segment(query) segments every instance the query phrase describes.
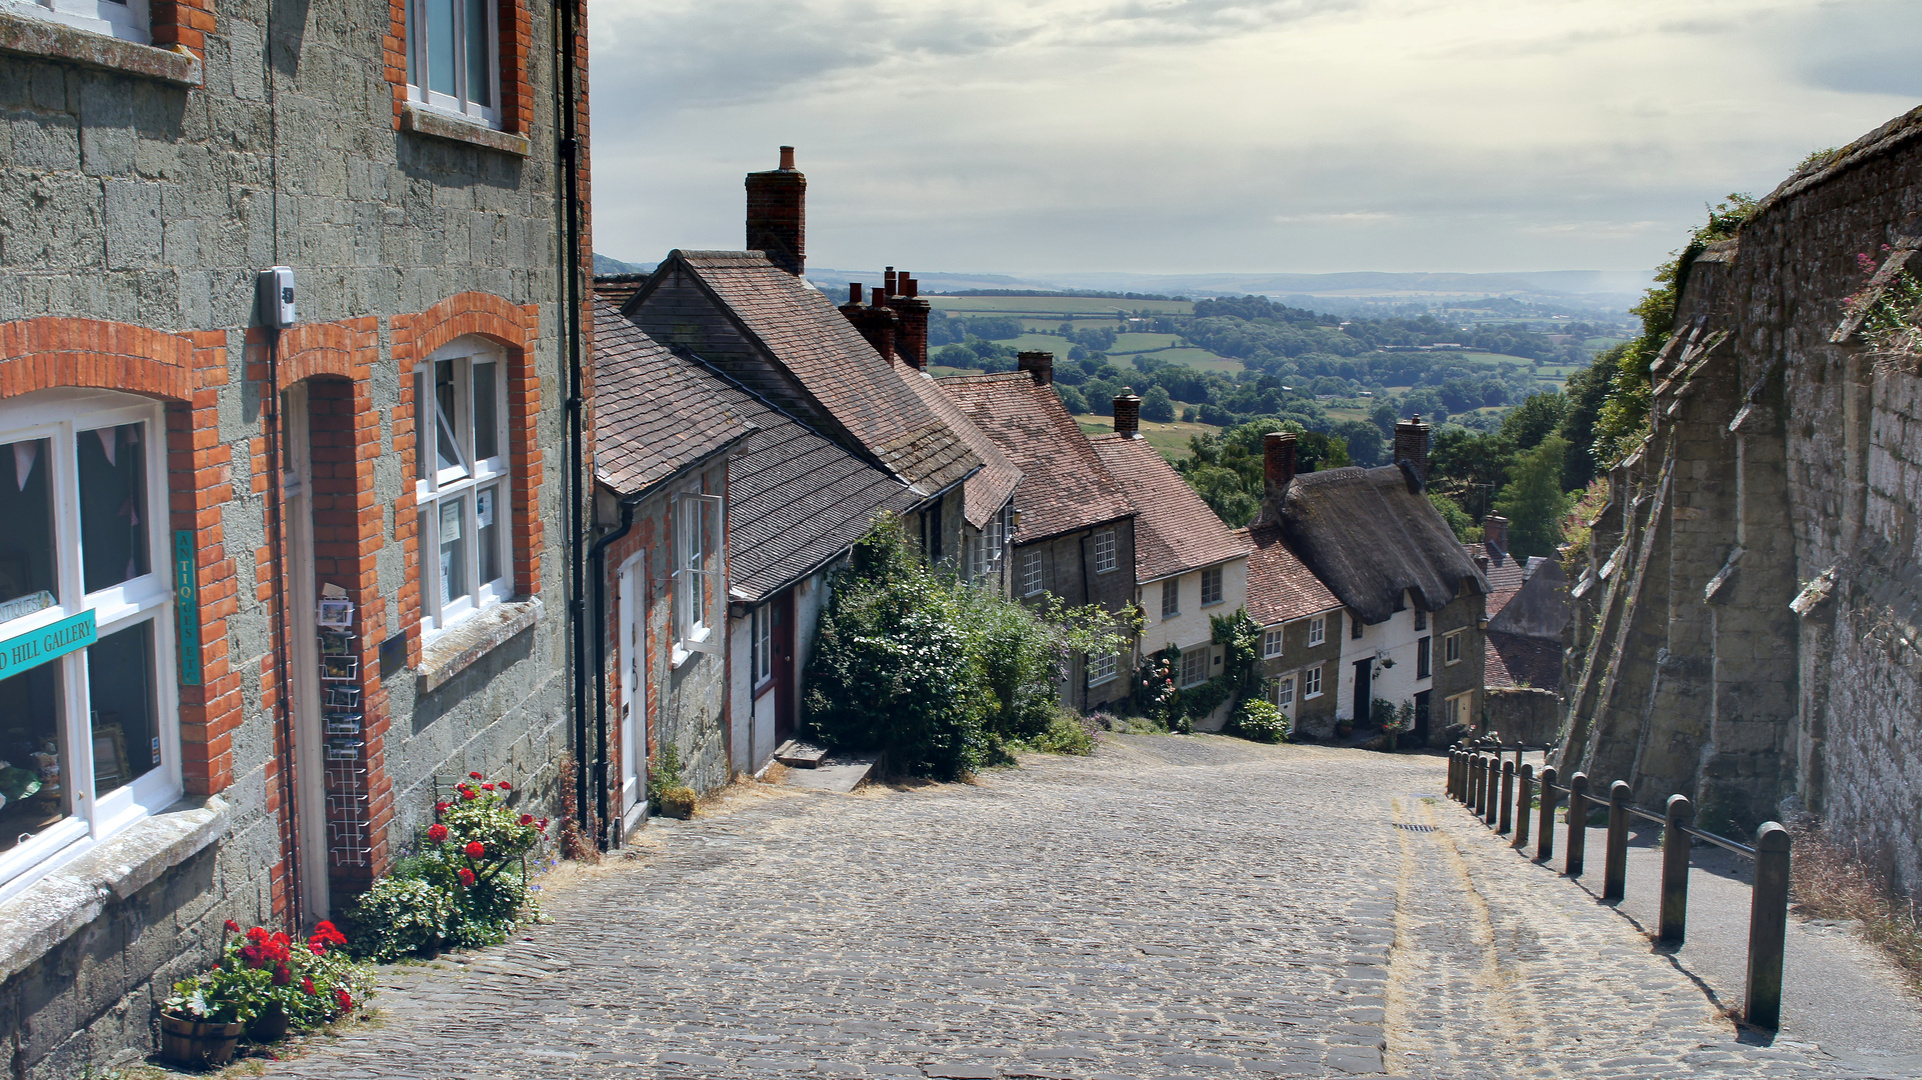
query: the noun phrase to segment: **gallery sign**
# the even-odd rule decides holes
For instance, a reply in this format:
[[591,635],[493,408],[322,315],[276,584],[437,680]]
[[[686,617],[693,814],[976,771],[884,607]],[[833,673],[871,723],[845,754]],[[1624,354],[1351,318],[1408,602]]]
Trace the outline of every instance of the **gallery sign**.
[[93,610],[89,609],[33,631],[0,641],[0,679],[16,675],[93,644],[96,639],[96,624]]

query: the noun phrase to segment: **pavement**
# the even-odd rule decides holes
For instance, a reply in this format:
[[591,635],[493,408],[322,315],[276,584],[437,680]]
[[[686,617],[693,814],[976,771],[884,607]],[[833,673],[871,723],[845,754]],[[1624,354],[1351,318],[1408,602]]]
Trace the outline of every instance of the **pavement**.
[[[1815,1039],[1743,1031],[1726,1016],[1698,976],[1655,950],[1625,910],[1600,904],[1579,885],[1525,859],[1442,795],[1446,759],[1295,745],[1268,747],[1223,737],[1108,736],[1093,758],[1034,756],[968,784],[862,788],[849,796],[745,784],[721,811],[643,830],[629,852],[544,893],[549,922],[496,949],[385,969],[380,1021],[309,1042],[304,1057],[268,1065],[266,1075],[316,1078],[753,1077],[1057,1077],[1078,1080],[1375,1076],[1442,1077],[1899,1076],[1894,1059],[1854,1061]],[[1912,1031],[1917,1010],[1897,993],[1888,1008]],[[1877,1047],[1870,1031],[1837,1043]]]

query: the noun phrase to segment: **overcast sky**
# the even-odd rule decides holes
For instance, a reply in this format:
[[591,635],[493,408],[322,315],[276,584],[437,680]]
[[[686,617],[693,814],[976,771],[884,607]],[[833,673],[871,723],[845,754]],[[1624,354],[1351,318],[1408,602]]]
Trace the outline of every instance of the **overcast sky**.
[[925,271],[1315,272],[1648,269],[1678,245],[1707,202],[1731,191],[1765,194],[1812,150],[1846,143],[1922,101],[1922,2],[1896,0],[599,0],[591,5],[595,249],[619,259],[652,262],[673,248],[740,248],[744,172],[774,167],[778,144],[793,144],[809,181],[808,260],[813,265],[861,269],[892,263]]

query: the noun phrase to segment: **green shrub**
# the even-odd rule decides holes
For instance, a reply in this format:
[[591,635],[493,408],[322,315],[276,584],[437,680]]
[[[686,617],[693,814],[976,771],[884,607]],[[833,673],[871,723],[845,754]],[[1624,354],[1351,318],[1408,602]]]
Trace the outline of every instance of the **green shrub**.
[[1084,756],[1092,754],[1100,739],[1098,722],[1079,716],[1070,710],[1057,708],[1045,729],[1026,743],[1032,750],[1048,753]]
[[1394,730],[1396,710],[1394,704],[1386,699],[1374,698],[1371,702],[1369,721],[1373,726],[1387,730]]
[[459,919],[459,909],[452,896],[436,885],[421,878],[396,874],[380,877],[345,916],[351,941],[360,955],[383,962],[412,954],[429,954],[440,950],[455,939],[455,927]]
[[1264,698],[1255,697],[1244,700],[1234,715],[1232,725],[1234,731],[1244,738],[1261,743],[1278,743],[1286,740],[1291,732],[1288,719],[1279,708]]

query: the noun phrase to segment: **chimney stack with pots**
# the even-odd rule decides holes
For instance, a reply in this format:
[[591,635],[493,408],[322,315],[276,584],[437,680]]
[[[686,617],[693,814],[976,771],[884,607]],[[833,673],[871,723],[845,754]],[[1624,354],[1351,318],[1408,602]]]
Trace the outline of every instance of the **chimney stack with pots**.
[[1298,459],[1298,436],[1291,432],[1274,432],[1263,435],[1264,488],[1261,506],[1254,525],[1279,523],[1281,503],[1296,475]]
[[1409,420],[1397,422],[1395,429],[1393,452],[1395,464],[1408,462],[1417,476],[1425,485],[1428,475],[1428,452],[1430,425],[1422,421],[1417,412]]
[[850,283],[848,302],[840,306],[839,310],[862,336],[874,347],[881,357],[891,365],[896,361],[901,319],[888,305],[880,287],[873,289],[871,303],[862,303],[863,286],[859,283]]
[[1018,353],[1017,366],[1020,371],[1027,372],[1037,386],[1051,386],[1053,382],[1054,353],[1045,351],[1024,351]]
[[1113,411],[1114,431],[1124,438],[1134,439],[1140,437],[1138,432],[1141,398],[1133,393],[1132,388],[1124,388],[1123,394],[1113,399]]
[[805,175],[794,168],[794,147],[784,145],[780,150],[780,168],[772,171],[751,173],[746,176],[746,249],[763,251],[774,264],[798,277],[803,274],[805,265]]
[[1490,557],[1498,559],[1505,558],[1508,552],[1507,519],[1492,513],[1483,518],[1484,544],[1490,549]]
[[896,340],[897,348],[903,359],[913,367],[925,371],[928,363],[928,330],[930,302],[918,297],[918,283],[907,271],[895,272],[890,267],[888,273],[891,278],[887,304],[899,318],[899,328]]

